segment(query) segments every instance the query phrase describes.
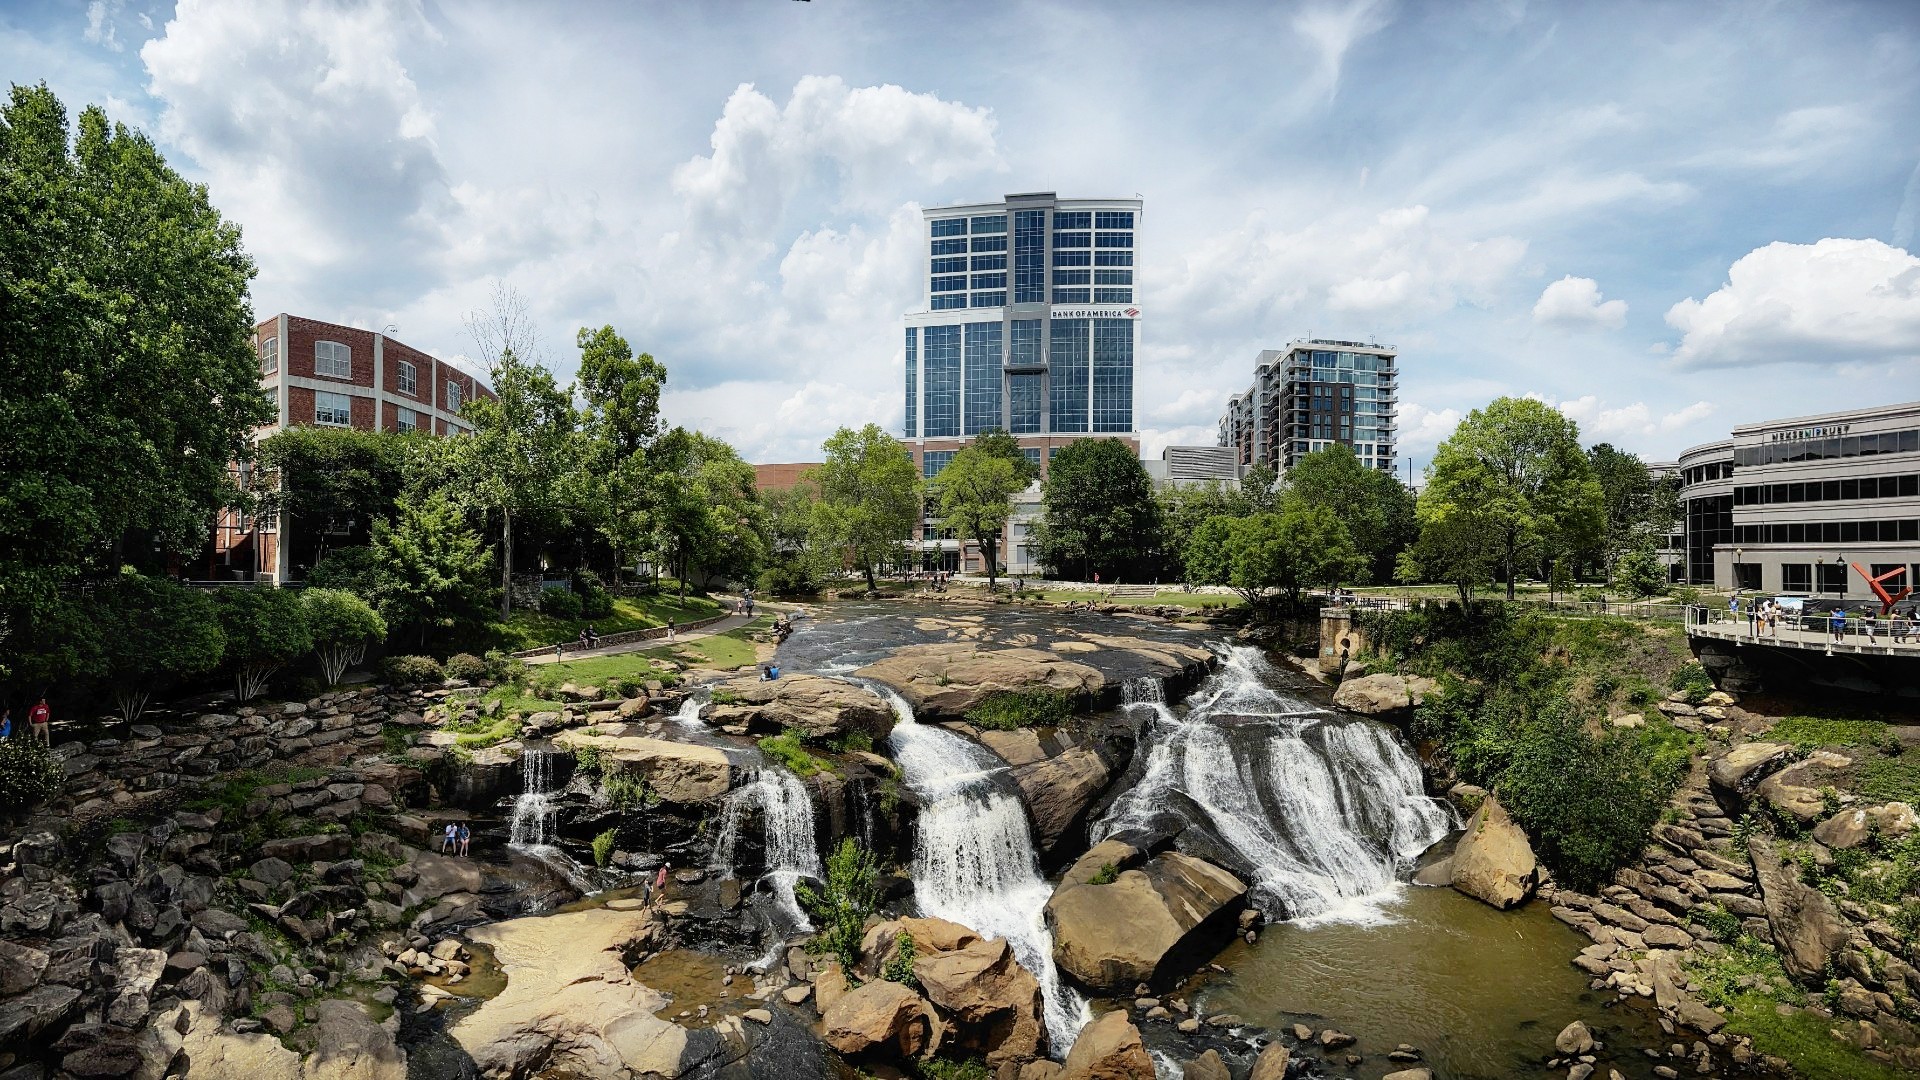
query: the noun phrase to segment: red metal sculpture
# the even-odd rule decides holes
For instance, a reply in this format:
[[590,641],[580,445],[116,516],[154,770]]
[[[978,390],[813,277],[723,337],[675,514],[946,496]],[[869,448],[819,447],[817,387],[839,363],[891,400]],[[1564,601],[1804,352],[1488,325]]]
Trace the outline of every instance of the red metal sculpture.
[[1882,602],[1882,616],[1890,615],[1895,604],[1913,593],[1913,587],[1909,585],[1901,588],[1897,594],[1890,594],[1882,583],[1906,573],[1906,566],[1899,566],[1877,577],[1872,576],[1867,569],[1856,563],[1851,563],[1852,568],[1866,580],[1873,591]]

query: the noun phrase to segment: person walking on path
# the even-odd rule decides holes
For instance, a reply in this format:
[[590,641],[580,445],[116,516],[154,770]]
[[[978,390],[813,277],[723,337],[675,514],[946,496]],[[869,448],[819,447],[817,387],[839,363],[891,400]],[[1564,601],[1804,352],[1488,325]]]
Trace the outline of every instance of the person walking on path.
[[469,826],[463,823],[459,826],[458,835],[459,848],[458,853],[460,857],[470,857],[470,850],[471,832]]
[[1872,646],[1875,642],[1875,634],[1877,626],[1875,613],[1870,610],[1863,615],[1861,622],[1868,646]]
[[50,711],[45,697],[43,695],[29,711],[28,718],[31,736],[50,749]]
[[445,854],[451,851],[457,852],[458,828],[456,823],[450,822],[445,826],[441,853]]
[[671,863],[663,862],[654,878],[652,891],[649,901],[649,907],[659,904],[664,898]]
[[676,640],[676,621],[670,618],[666,624],[667,634],[667,640],[671,642]]
[[1740,615],[1740,599],[1738,594],[1734,594],[1729,601],[1728,608],[1729,620],[1737,622]]

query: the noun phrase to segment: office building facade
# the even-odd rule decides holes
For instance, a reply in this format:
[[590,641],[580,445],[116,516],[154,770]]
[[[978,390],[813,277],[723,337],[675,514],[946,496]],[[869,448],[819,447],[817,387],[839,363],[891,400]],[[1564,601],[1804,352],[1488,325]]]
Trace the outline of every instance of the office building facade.
[[1735,427],[1731,438],[1690,448],[1679,457],[1685,545],[1684,581],[1698,586],[1860,601],[1873,598],[1872,586],[1850,566],[1856,563],[1875,576],[1904,570],[1886,583],[1892,593],[1920,578],[1920,402],[1770,421]]
[[1283,473],[1300,456],[1338,443],[1351,447],[1367,467],[1388,471],[1394,469],[1397,407],[1397,350],[1391,347],[1343,340],[1310,338],[1289,343],[1284,350],[1263,350],[1256,359],[1253,382],[1247,391],[1232,396],[1218,424],[1218,445],[1233,448],[1243,469],[1264,463]]
[[[924,286],[922,307],[904,316],[904,441],[929,481],[972,438],[993,428],[1009,432],[1042,471],[1051,456],[1077,438],[1119,438],[1139,450],[1133,391],[1140,319],[1136,257],[1143,208],[1140,199],[1061,199],[1051,192],[1009,195],[1002,201],[924,210],[925,248],[918,272]],[[978,554],[954,537],[942,536],[927,522],[917,540],[923,566],[956,570],[980,570]],[[1002,549],[1010,573],[1034,573],[1024,520],[1018,520]]]
[[[472,425],[459,414],[465,403],[478,397],[493,398],[493,392],[482,381],[451,364],[381,333],[282,313],[257,324],[255,340],[262,390],[274,404],[275,420],[255,431],[256,440],[292,427],[312,426],[444,436],[471,433]],[[212,579],[270,577],[280,584],[304,575],[306,554],[316,547],[311,532],[297,543],[272,515],[246,515],[227,510],[215,518],[207,574]],[[330,523],[344,535],[366,528],[367,523]]]

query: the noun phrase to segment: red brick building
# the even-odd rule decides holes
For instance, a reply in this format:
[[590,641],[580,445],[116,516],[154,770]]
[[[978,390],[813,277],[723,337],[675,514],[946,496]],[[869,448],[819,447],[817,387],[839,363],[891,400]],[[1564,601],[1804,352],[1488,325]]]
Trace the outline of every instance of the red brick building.
[[[471,432],[471,426],[458,415],[465,401],[495,396],[484,383],[451,364],[380,333],[281,313],[257,325],[255,342],[260,361],[260,385],[275,404],[276,420],[256,431],[258,439],[294,426],[332,426],[393,432],[417,431],[440,436]],[[303,568],[291,565],[296,544],[284,537],[270,514],[261,518],[226,511],[215,520],[207,572],[210,578],[229,579],[269,576],[280,583],[301,575]]]

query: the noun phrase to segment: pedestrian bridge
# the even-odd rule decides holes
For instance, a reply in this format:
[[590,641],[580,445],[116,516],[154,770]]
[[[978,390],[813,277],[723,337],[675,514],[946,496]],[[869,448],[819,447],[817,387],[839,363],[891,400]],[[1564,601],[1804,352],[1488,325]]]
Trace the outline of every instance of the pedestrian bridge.
[[1740,645],[1752,645],[1788,649],[1816,651],[1829,656],[1847,655],[1920,659],[1920,627],[1906,619],[1903,632],[1897,635],[1885,620],[1879,620],[1870,637],[1860,619],[1849,619],[1843,632],[1836,637],[1825,614],[1803,616],[1783,614],[1772,628],[1762,628],[1744,612],[1738,614],[1697,605],[1688,607],[1686,626],[1689,637],[1713,639]]

